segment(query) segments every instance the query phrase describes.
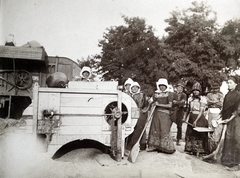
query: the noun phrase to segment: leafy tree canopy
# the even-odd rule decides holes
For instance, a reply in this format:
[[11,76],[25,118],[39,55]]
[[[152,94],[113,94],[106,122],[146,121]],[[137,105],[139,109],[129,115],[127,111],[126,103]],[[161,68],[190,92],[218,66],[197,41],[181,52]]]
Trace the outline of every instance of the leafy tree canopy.
[[173,11],[170,18],[165,20],[169,25],[165,30],[168,34],[164,42],[170,46],[175,53],[183,53],[184,55],[180,56],[173,64],[173,70],[178,74],[179,78],[185,78],[190,81],[194,82],[196,80],[201,82],[203,86],[207,86],[214,81],[216,82],[220,82],[224,74],[220,71],[225,67],[225,61],[222,59],[218,49],[219,36],[214,35],[218,32],[217,28],[216,17],[216,13],[212,11],[210,7],[206,5],[202,2],[201,3],[193,2],[191,7],[186,10],[180,11]]
[[106,29],[106,31],[103,35],[103,39],[99,40],[99,45],[102,49],[101,53],[96,55],[89,59],[89,63],[98,69],[99,74],[102,74],[104,80],[109,80],[113,79],[118,80],[120,85],[124,83],[129,77],[138,82],[147,94],[151,94],[156,88],[155,84],[158,79],[164,77],[168,79],[173,85],[180,80],[184,80],[192,84],[197,81],[201,83],[203,88],[208,87],[211,83],[216,82],[220,83],[229,71],[237,68],[239,63],[240,43],[239,20],[232,21],[228,21],[222,29],[218,28],[216,14],[209,6],[204,3],[193,2],[191,7],[183,11],[176,10],[172,12],[170,18],[166,19],[168,26],[165,30],[168,35],[160,39],[154,35],[154,30],[152,26],[146,24],[145,19],[137,17],[130,18],[123,16],[125,25],[115,26]]
[[221,40],[219,42],[219,49],[221,49],[220,53],[222,58],[226,61],[226,69],[228,73],[230,73],[235,70],[239,69],[240,63],[240,19],[233,19],[235,20],[230,20],[226,22],[224,26],[220,31],[218,35],[219,35]]
[[102,49],[102,53],[95,58],[98,59],[102,59],[98,63],[99,68],[105,80],[115,79],[119,80],[120,84],[123,84],[126,79],[130,77],[134,80],[139,82],[143,89],[151,89],[146,92],[153,91],[153,81],[156,82],[156,74],[161,73],[155,66],[157,59],[156,54],[160,53],[159,48],[160,40],[154,36],[154,30],[151,26],[146,25],[145,19],[137,18],[139,17],[130,18],[123,16],[126,26],[122,25],[113,27],[107,29],[107,31],[104,35],[102,40],[100,40],[99,45]]

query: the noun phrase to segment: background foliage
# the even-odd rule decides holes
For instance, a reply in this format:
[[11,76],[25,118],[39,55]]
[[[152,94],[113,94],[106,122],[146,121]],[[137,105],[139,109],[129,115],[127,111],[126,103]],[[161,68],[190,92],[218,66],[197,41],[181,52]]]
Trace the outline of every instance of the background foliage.
[[240,42],[240,23],[239,19],[234,19],[227,22],[221,29],[216,22],[217,20],[216,13],[204,2],[199,3],[193,2],[191,7],[183,11],[178,10],[172,11],[171,16],[165,20],[169,26],[165,29],[167,35],[160,38],[155,36],[154,29],[151,25],[147,25],[145,19],[137,17],[130,18],[125,16],[122,16],[126,25],[114,26],[107,28],[102,38],[99,42],[99,46],[102,50],[101,53],[88,58],[87,60],[80,62],[80,66],[86,65],[97,69],[99,74],[101,74],[104,80],[118,80],[120,85],[124,83],[129,77],[138,82],[141,86],[143,91],[151,95],[156,88],[155,84],[159,78],[167,78],[170,83],[174,85],[180,80],[184,80],[189,88],[197,81],[201,83],[204,89],[211,86],[212,83],[216,82],[220,84],[228,75],[238,68],[239,64]]

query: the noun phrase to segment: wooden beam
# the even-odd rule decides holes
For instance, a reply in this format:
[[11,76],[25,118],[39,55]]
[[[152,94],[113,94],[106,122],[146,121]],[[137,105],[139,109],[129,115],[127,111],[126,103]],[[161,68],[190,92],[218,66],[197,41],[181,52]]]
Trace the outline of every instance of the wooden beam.
[[0,46],[0,58],[6,58],[23,59],[27,59],[44,61],[45,57],[45,53],[46,55],[44,48],[31,48],[23,47],[5,46]]
[[39,97],[38,88],[39,90],[38,80],[36,80],[35,82],[34,80],[33,89],[33,121],[32,130],[34,135],[38,134],[37,133],[37,128],[38,112],[38,95]]
[[[120,162],[122,158],[122,150],[123,152],[122,147],[122,115],[119,119],[118,117],[117,124],[117,150],[116,161]],[[117,102],[119,111],[122,112],[122,95],[121,93],[123,92],[119,91],[118,92],[118,100]]]

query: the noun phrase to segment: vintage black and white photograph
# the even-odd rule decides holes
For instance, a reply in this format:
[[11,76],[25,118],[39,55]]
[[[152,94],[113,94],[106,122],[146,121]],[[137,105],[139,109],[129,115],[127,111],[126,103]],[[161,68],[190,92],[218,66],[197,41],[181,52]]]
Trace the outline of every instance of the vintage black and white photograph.
[[0,0],[0,174],[0,178],[227,178],[240,178],[240,4],[240,0],[36,0]]

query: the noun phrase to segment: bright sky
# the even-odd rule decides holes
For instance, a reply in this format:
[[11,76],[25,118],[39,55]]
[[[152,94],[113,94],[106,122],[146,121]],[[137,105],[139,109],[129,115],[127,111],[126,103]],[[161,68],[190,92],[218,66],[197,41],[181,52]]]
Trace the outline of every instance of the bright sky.
[[[74,60],[85,58],[89,55],[99,54],[102,50],[98,46],[98,41],[103,38],[103,33],[106,32],[106,28],[113,26],[125,25],[124,21],[121,16],[145,18],[147,25],[152,25],[156,30],[155,34],[160,37],[164,34],[164,30],[167,25],[164,20],[170,17],[170,13],[177,8],[181,10],[190,7],[192,0],[0,0],[1,6],[0,13],[1,17],[0,45],[4,45],[8,34],[14,34],[17,47],[20,46],[32,40],[35,40],[45,47],[47,54],[51,56],[56,56],[67,57]],[[217,12],[218,22],[221,25],[228,20],[238,17],[240,19],[240,0],[210,0],[206,1],[211,6],[213,10]]]

